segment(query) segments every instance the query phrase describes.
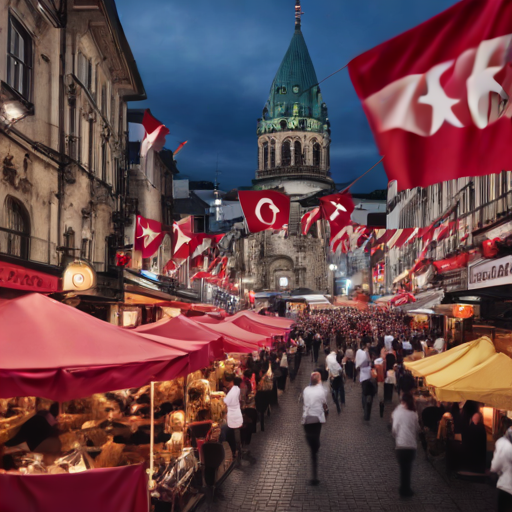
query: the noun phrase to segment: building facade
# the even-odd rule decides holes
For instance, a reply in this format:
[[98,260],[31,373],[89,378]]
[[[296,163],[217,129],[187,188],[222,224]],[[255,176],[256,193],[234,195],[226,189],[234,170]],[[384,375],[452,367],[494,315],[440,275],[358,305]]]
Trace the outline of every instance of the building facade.
[[301,235],[300,222],[302,215],[308,211],[307,200],[334,190],[334,183],[330,176],[330,126],[327,107],[322,97],[316,74],[301,28],[301,14],[300,1],[296,0],[295,13],[295,29],[288,49],[271,85],[269,96],[257,125],[258,147],[258,167],[253,184],[253,190],[274,189],[285,193],[291,197],[291,209],[287,233],[275,234],[268,232],[253,234],[244,240],[244,279],[249,287],[257,291],[264,290],[283,291],[306,287],[316,291],[327,292],[325,231],[319,222],[306,237]]

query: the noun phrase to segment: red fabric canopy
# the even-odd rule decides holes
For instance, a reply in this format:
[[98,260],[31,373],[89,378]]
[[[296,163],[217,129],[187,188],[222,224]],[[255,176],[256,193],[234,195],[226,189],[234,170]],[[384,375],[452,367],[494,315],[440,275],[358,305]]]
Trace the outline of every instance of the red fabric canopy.
[[469,259],[469,253],[462,253],[453,257],[433,262],[434,265],[438,273],[442,273],[462,268],[467,267]]
[[140,337],[126,330],[95,318],[71,307],[39,294],[30,294],[12,300],[0,305],[0,398],[19,396],[37,396],[59,401],[64,401],[118,389],[143,386],[152,381],[172,380],[188,365],[188,356],[183,352]]
[[155,323],[142,326],[136,328],[136,332],[156,335],[175,339],[195,342],[200,341],[217,342],[221,344],[221,348],[222,355],[218,359],[223,358],[224,352],[250,352],[258,349],[254,345],[239,339],[231,337],[210,329],[211,325],[199,323],[183,315],[178,316],[170,319],[165,319]]
[[236,318],[243,315],[246,316],[256,322],[269,326],[276,327],[284,329],[291,329],[291,327],[296,321],[287,318],[270,316],[264,315],[260,315],[252,311],[245,310],[239,312],[231,317],[230,318],[232,322]]
[[149,504],[147,486],[147,475],[143,464],[129,466],[89,470],[77,473],[24,475],[20,474],[0,474],[0,512],[27,512],[31,511],[46,512],[80,512],[103,511],[143,512],[149,511]]
[[252,317],[244,312],[240,314],[233,317],[227,318],[226,321],[232,323],[245,330],[254,333],[264,335],[269,337],[274,336],[283,336],[288,333],[290,329],[268,325],[255,321],[254,321]]
[[264,346],[268,346],[271,342],[271,337],[269,336],[254,333],[243,329],[231,322],[222,322],[217,324],[202,324],[207,328],[228,337],[236,340],[241,343],[254,345],[254,351]]
[[192,317],[193,320],[200,323],[211,324],[217,324],[223,321],[223,319],[221,318],[215,318],[207,314],[200,316]]

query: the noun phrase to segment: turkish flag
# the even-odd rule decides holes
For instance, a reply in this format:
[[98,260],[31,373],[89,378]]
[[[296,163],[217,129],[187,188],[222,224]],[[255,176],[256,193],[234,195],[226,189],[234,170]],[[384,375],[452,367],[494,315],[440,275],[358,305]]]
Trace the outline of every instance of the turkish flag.
[[263,191],[239,191],[239,200],[250,232],[254,233],[269,229],[273,229],[280,230],[289,223],[290,203],[290,197],[277,191],[265,190]]
[[329,222],[331,235],[331,244],[343,228],[351,224],[351,215],[354,210],[354,204],[349,193],[339,193],[326,196],[320,198],[320,206],[323,218]]
[[174,221],[173,226],[173,258],[180,259],[185,259],[190,256],[189,245],[194,235],[186,231],[181,225]]
[[381,154],[385,156],[384,165],[389,181],[397,180],[398,190],[427,186],[447,180],[468,176],[480,176],[512,169],[512,152],[508,149],[512,138],[512,108],[506,106],[507,92],[502,88],[511,83],[508,49],[512,39],[512,2],[505,0],[465,0],[418,26],[370,50],[351,61],[348,66],[352,82],[362,103]]
[[138,215],[136,219],[135,239],[134,248],[137,251],[141,251],[143,259],[153,256],[160,246],[166,234],[168,233],[160,222],[145,218]]
[[309,231],[313,224],[321,218],[321,214],[320,207],[316,207],[303,215],[301,219],[301,231],[303,235],[307,235]]
[[155,118],[151,114],[149,109],[145,109],[142,123],[146,132],[141,145],[140,156],[145,157],[150,148],[158,152],[162,150],[165,144],[166,137],[170,132],[168,128]]

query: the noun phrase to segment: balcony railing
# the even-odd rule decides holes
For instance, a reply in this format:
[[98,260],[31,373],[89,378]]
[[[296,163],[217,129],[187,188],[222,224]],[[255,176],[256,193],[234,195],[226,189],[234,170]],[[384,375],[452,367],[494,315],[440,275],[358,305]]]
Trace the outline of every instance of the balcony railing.
[[327,171],[321,170],[318,166],[298,165],[296,166],[283,166],[275,167],[271,169],[261,170],[256,171],[256,178],[264,178],[271,177],[299,175],[304,176],[311,176],[318,177],[327,178]]
[[34,262],[50,264],[54,265],[58,263],[58,256],[56,250],[56,244],[43,239],[38,238],[9,229],[0,227],[0,254],[3,254]]

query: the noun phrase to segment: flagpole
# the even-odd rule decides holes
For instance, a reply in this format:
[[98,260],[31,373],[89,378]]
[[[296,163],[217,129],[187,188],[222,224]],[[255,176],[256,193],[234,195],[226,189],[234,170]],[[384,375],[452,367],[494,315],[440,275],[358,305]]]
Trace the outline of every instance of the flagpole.
[[347,191],[358,181],[372,170],[379,164],[383,161],[384,157],[384,156],[376,163],[364,173],[353,181],[353,182],[340,192],[340,193],[344,193]]

